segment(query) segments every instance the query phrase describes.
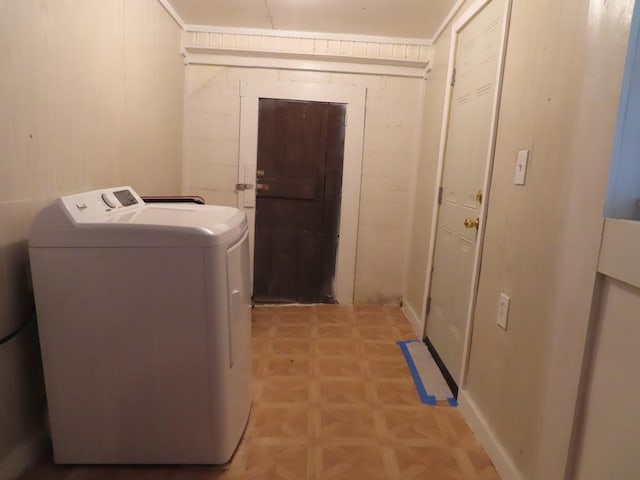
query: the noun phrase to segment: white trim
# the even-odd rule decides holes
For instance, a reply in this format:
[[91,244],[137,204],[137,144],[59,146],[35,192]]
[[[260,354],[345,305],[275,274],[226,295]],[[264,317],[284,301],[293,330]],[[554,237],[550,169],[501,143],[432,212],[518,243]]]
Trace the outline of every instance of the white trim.
[[347,61],[329,61],[322,59],[309,59],[279,58],[260,56],[244,56],[229,54],[185,53],[185,63],[192,65],[212,65],[251,68],[263,68],[285,70],[318,71],[340,73],[350,73],[415,78],[423,78],[425,74],[425,67],[415,67],[398,65],[363,63],[354,63],[352,58]]
[[185,31],[212,33],[266,36],[272,37],[328,40],[358,42],[364,42],[394,44],[402,43],[423,46],[432,46],[431,40],[422,38],[415,38],[395,37],[364,35],[298,31],[232,27],[200,25],[193,25],[189,24],[184,26]]
[[[422,135],[421,128],[424,121],[424,117],[426,93],[426,81],[423,79],[420,86],[420,90],[418,100],[419,109],[416,113],[416,124],[420,129],[415,136],[411,165],[409,171],[411,175],[409,190],[409,194],[410,202],[408,216],[410,220],[407,224],[405,242],[405,252],[403,268],[403,279],[402,290],[403,298],[407,298],[407,293],[409,282],[409,271],[411,263],[410,253],[412,241],[412,223],[416,209],[416,200],[417,182],[420,152],[422,140]],[[416,332],[417,335],[423,329],[420,327]],[[421,325],[418,317],[418,325]]]
[[439,207],[438,201],[439,197],[439,189],[442,179],[444,163],[444,157],[448,123],[451,101],[451,80],[449,76],[454,62],[456,45],[455,44],[455,38],[452,38],[452,44],[450,48],[447,71],[448,73],[445,90],[445,97],[441,127],[438,156],[438,160],[436,170],[436,183],[434,191],[432,219],[430,231],[428,259],[425,275],[425,288],[420,316],[423,328],[422,337],[426,338],[426,323],[427,317],[426,310],[428,299],[430,293],[433,264]]
[[177,12],[169,2],[169,0],[157,0],[160,4],[168,13],[180,28],[183,30],[185,29],[185,23]]
[[357,64],[368,64],[390,66],[397,66],[405,68],[413,68],[419,70],[424,73],[424,69],[428,62],[428,60],[400,58],[374,57],[343,54],[329,54],[313,52],[283,51],[270,51],[236,48],[220,48],[189,46],[184,46],[183,51],[187,54],[200,54],[215,55],[219,57],[236,57],[241,59],[249,66],[254,65],[264,59],[293,59],[315,61],[319,59],[331,62],[347,62]]
[[444,20],[435,33],[430,41],[431,45],[434,45],[451,22],[455,16],[464,4],[466,0],[458,0],[454,5],[447,16],[446,16]]
[[409,304],[404,300],[401,308],[405,316],[408,320],[415,333],[417,338],[420,338],[420,333],[422,329],[422,325],[420,321],[420,317]]
[[239,33],[243,30],[225,29],[217,32],[202,27],[202,31],[187,30],[182,34],[181,53],[186,56],[193,54],[208,54],[224,58],[238,57],[233,62],[251,66],[260,63],[291,60],[308,61],[325,61],[337,63],[344,62],[363,65],[395,66],[417,70],[427,68],[430,57],[430,45],[402,42],[389,43],[368,41],[338,40],[323,38],[305,38],[279,35],[269,31],[264,34],[253,33],[249,34]]
[[[480,222],[474,255],[469,303],[467,310],[465,336],[463,342],[463,355],[459,377],[459,388],[463,389],[465,385],[470,353],[471,339],[473,328],[473,318],[480,271],[480,264],[486,224],[487,209],[489,201],[490,187],[496,139],[504,65],[512,0],[476,0],[460,17],[453,25],[451,33],[451,42],[447,72],[451,72],[455,63],[455,54],[457,47],[457,37],[459,33],[469,21],[477,15],[479,11],[491,1],[504,1],[503,30],[496,73],[497,81],[493,102],[493,109],[491,119],[491,135],[487,155],[484,183],[484,196],[479,215]],[[426,335],[426,303],[431,289],[431,274],[433,266],[439,209],[438,200],[438,188],[441,187],[450,110],[452,88],[448,80],[445,95],[445,108],[443,113],[437,171],[436,177],[437,181],[434,197],[429,253],[425,284],[425,294],[423,300],[423,336]]]
[[493,0],[475,0],[460,16],[455,22],[452,27],[452,31],[458,32],[472,20],[480,11],[483,8]]
[[[363,152],[366,87],[342,86],[301,82],[263,82],[241,81],[240,86],[241,103],[239,160],[238,175],[241,183],[250,183],[243,180],[256,178],[258,118],[258,106],[260,98],[271,98],[308,101],[315,101],[346,104],[346,118],[343,169],[342,194],[339,231],[339,237],[334,288],[337,301],[342,304],[353,304],[360,193]],[[255,191],[247,190],[238,194],[238,207],[246,211],[249,219],[251,259],[253,265],[253,248],[255,236],[255,209],[250,205],[255,205]]]
[[0,461],[0,478],[6,479],[18,477],[40,462],[46,453],[48,442],[48,437],[41,431],[34,434],[11,451],[5,458]]
[[461,391],[458,399],[460,411],[471,429],[476,436],[493,463],[499,475],[502,480],[525,480],[526,478],[517,467],[509,455],[507,450],[504,446],[495,436],[489,427],[487,421],[482,415],[479,410],[466,391]]

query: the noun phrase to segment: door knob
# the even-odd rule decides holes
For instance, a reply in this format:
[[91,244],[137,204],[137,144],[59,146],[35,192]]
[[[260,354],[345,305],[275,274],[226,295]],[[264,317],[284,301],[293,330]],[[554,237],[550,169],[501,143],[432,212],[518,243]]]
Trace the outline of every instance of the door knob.
[[467,228],[474,228],[478,229],[479,223],[479,218],[468,218],[464,220],[464,226]]

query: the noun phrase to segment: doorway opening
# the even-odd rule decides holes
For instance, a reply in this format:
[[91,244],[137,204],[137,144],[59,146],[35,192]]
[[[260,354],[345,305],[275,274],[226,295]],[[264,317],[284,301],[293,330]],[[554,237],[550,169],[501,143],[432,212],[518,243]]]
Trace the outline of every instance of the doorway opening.
[[[340,204],[338,245],[336,257],[334,291],[337,302],[341,304],[352,304],[354,292],[356,251],[362,165],[365,113],[366,88],[361,86],[352,86],[302,82],[292,82],[246,81],[242,80],[240,84],[241,111],[240,116],[240,136],[238,174],[238,184],[254,185],[257,177],[258,124],[260,99],[279,99],[343,104],[346,110],[344,140],[344,153]],[[251,187],[238,191],[238,205],[247,215],[250,246],[250,259],[253,272],[255,237],[255,216],[256,190]]]
[[253,299],[255,303],[337,303],[334,288],[339,231],[345,132],[346,105],[336,103],[260,98],[258,113],[258,143],[256,177],[256,203]]

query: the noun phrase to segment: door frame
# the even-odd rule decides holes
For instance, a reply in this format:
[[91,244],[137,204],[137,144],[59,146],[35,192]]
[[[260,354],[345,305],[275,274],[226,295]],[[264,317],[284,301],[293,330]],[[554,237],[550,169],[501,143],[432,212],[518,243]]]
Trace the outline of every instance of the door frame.
[[[490,139],[487,153],[483,189],[483,200],[480,206],[480,221],[474,255],[471,279],[471,286],[466,318],[466,325],[463,343],[463,356],[458,388],[462,390],[465,383],[470,351],[470,343],[473,327],[473,317],[476,301],[481,261],[489,199],[489,194],[495,150],[503,76],[512,0],[503,0],[505,3],[502,27],[503,33],[499,50],[498,66],[496,71],[497,81],[494,95],[491,119]],[[452,25],[449,56],[447,68],[448,72],[442,121],[436,176],[436,185],[434,193],[433,209],[424,295],[421,311],[422,329],[422,338],[426,337],[427,316],[426,311],[428,299],[430,295],[439,209],[438,199],[444,170],[444,163],[452,94],[451,77],[455,61],[459,33],[489,2],[501,0],[476,0]]]
[[[333,85],[302,82],[286,82],[248,81],[242,80],[240,84],[240,133],[238,175],[238,183],[256,184],[259,102],[260,98],[337,103],[346,105],[344,153],[338,248],[336,256],[336,270],[334,282],[334,293],[339,304],[352,304],[354,291],[359,208],[363,153],[366,87]],[[253,272],[255,229],[255,189],[248,189],[238,192],[238,208],[246,212],[248,218],[250,247],[251,271]]]

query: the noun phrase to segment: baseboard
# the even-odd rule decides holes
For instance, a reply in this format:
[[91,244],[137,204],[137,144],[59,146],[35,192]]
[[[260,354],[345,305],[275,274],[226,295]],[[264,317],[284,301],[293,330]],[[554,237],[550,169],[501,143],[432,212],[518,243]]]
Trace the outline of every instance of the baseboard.
[[479,411],[476,405],[469,397],[466,391],[460,391],[458,399],[459,409],[473,432],[493,463],[502,480],[525,480],[525,477],[516,466],[504,447],[498,440],[488,425],[484,417]]
[[423,325],[420,318],[409,304],[404,300],[401,307],[403,312],[407,318],[415,333],[418,339],[422,340],[423,332]]
[[37,432],[28,439],[21,443],[10,453],[0,461],[0,478],[5,479],[14,479],[25,473],[25,471],[39,463],[45,455],[48,449],[49,442],[47,436],[42,432]]

